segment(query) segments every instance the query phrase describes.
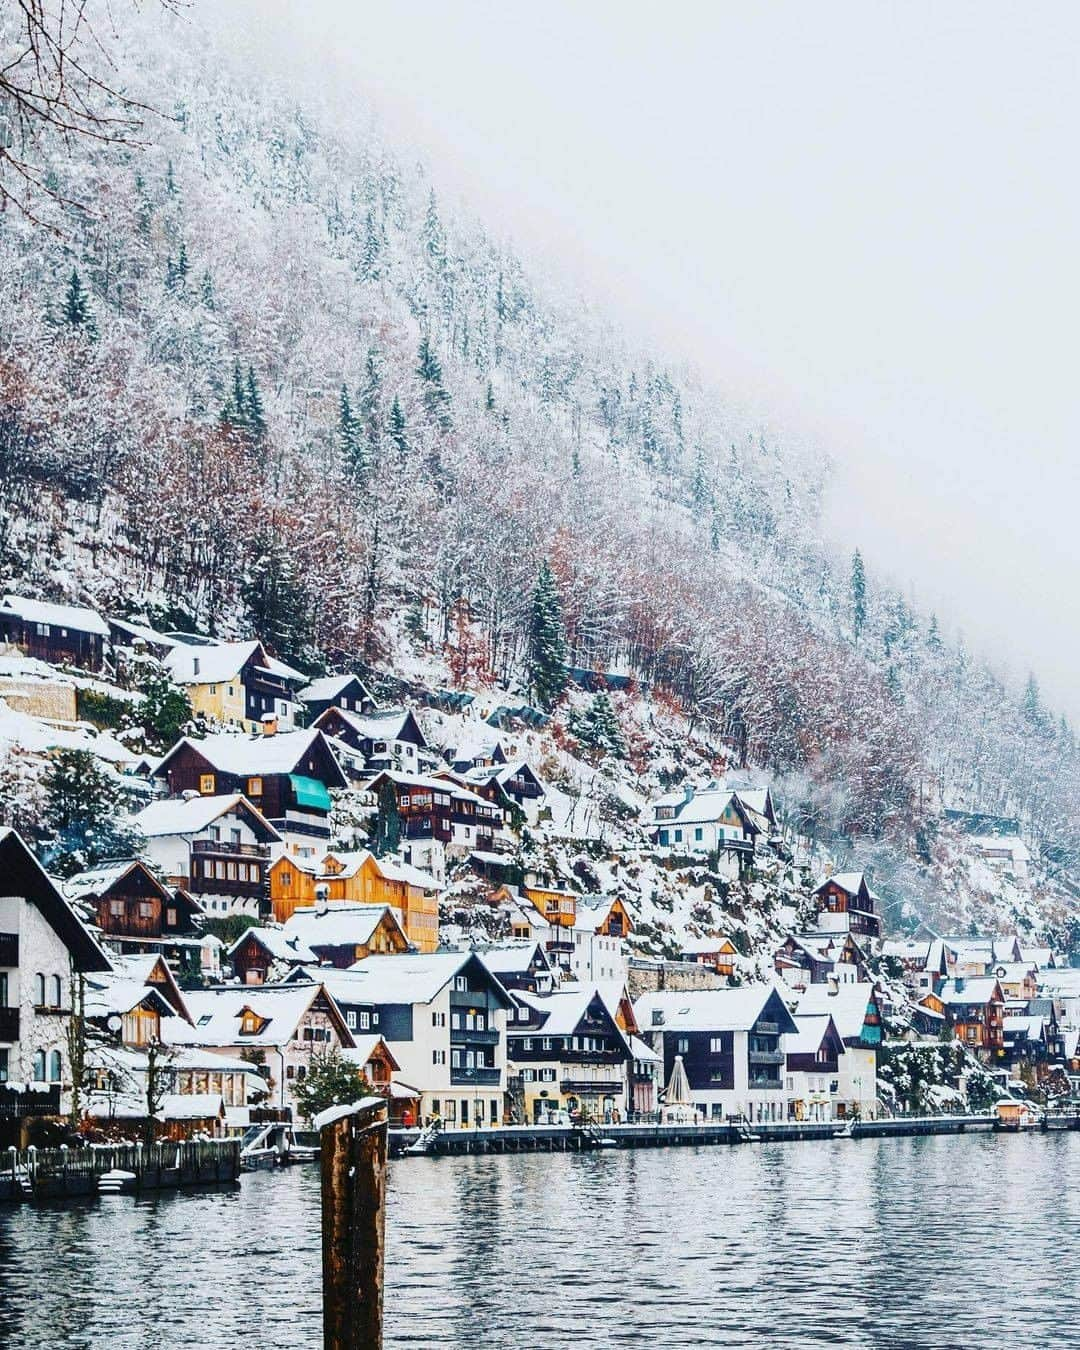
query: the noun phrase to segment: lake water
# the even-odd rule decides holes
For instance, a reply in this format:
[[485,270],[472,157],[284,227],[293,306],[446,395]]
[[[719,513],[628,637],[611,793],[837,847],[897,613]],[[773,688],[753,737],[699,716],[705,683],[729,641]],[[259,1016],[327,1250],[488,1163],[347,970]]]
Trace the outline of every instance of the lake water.
[[[821,1142],[631,1152],[404,1160],[390,1165],[386,1303],[386,1347],[566,1347],[653,1346],[1028,1348],[1080,1346],[1080,1134],[984,1136]],[[245,1347],[321,1347],[318,1168],[305,1166],[245,1177],[237,1191],[172,1193],[140,1202],[123,1197],[39,1208],[0,1206],[0,1346],[29,1350],[241,1350]]]

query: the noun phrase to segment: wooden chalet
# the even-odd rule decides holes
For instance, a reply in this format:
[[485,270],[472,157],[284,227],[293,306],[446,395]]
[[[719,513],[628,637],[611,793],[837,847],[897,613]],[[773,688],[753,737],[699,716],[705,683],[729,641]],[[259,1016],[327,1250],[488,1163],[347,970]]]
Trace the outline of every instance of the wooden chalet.
[[103,668],[109,631],[105,620],[92,609],[43,601],[6,593],[0,603],[0,645],[11,644],[27,655],[54,664],[69,664],[97,672]]
[[367,687],[356,674],[345,673],[317,678],[299,690],[298,697],[306,709],[308,724],[312,724],[331,707],[356,713],[370,713],[376,710],[376,701]]
[[420,751],[428,751],[427,741],[414,714],[406,709],[379,710],[361,714],[331,705],[312,722],[323,734],[341,742],[361,758],[366,772],[374,773],[387,769],[414,774],[420,768]]
[[361,904],[345,901],[319,902],[314,907],[295,910],[282,929],[285,938],[309,949],[319,961],[343,970],[370,956],[399,954],[408,951],[411,945],[403,927],[392,908],[383,904]]
[[1004,1015],[1005,999],[999,981],[993,976],[959,977],[943,982],[938,992],[948,1025],[958,1040],[985,1058],[995,1058],[1004,1052]]
[[808,984],[821,984],[834,977],[844,982],[856,983],[863,982],[867,979],[866,956],[851,933],[789,934],[774,954],[774,969],[793,988],[803,988]]
[[875,939],[881,936],[881,924],[873,898],[863,873],[838,873],[820,882],[813,892],[818,908],[818,930],[832,932],[848,932]]
[[722,936],[695,939],[684,943],[680,956],[683,961],[705,966],[726,977],[730,977],[734,971],[734,962],[738,951],[728,937]]
[[140,859],[128,859],[105,863],[69,878],[63,885],[68,899],[87,908],[107,942],[136,950],[174,938],[199,936],[197,918],[202,912],[200,905],[185,890],[171,888],[160,881]]
[[294,726],[297,712],[297,690],[306,683],[306,677],[300,672],[271,656],[259,640],[226,643],[178,642],[164,658],[163,663],[173,681],[186,690],[195,712],[220,725],[240,727],[250,731],[258,730],[268,719],[285,730]]
[[219,732],[201,739],[184,737],[158,764],[154,775],[165,780],[172,797],[194,792],[206,796],[242,793],[293,848],[307,848],[311,854],[329,836],[330,790],[344,788],[348,783],[324,736],[316,729],[279,732],[269,729],[251,736]]
[[401,825],[401,836],[404,841],[432,839],[448,848],[456,846],[465,854],[474,850],[491,851],[503,827],[503,813],[499,807],[447,778],[383,771],[371,780],[367,789],[377,799],[384,786],[389,784],[394,793]]

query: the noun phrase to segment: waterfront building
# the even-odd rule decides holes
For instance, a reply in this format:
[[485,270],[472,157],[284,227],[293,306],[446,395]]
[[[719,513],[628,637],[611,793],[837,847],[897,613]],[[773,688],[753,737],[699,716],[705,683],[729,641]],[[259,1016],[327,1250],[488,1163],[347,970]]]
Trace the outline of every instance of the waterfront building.
[[839,1062],[845,1051],[844,1043],[830,1013],[800,1014],[795,1015],[797,1031],[785,1039],[787,1107],[789,1120],[830,1121],[838,1117],[839,1089]]
[[999,982],[994,975],[976,977],[960,976],[942,983],[939,993],[947,1023],[958,1040],[984,1060],[993,1061],[1004,1054],[1004,1009],[1005,999]]
[[877,1053],[883,1038],[880,993],[872,983],[842,983],[835,981],[812,985],[797,996],[796,1013],[800,1018],[826,1014],[831,1017],[843,1042],[844,1052],[838,1057],[834,1092],[830,1081],[830,1095],[833,1100],[835,1119],[846,1119],[854,1116],[865,1119],[875,1118],[878,1112],[877,1093]]
[[778,988],[770,984],[708,990],[645,993],[633,1004],[643,1039],[663,1056],[663,1079],[669,1081],[676,1056],[682,1056],[693,1104],[703,1119],[720,1120],[727,1116],[744,1116],[752,1121],[787,1119],[787,1097],[784,1073],[785,1057],[782,1038],[797,1031],[796,1025]]

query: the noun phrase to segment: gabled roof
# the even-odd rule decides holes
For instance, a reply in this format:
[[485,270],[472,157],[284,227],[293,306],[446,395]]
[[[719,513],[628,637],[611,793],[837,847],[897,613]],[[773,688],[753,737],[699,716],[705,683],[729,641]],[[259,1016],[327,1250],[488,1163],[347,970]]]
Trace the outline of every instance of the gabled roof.
[[722,935],[716,936],[686,939],[680,945],[681,953],[694,956],[718,953],[723,947],[728,946],[735,950],[729,938]]
[[[600,988],[594,984],[582,984],[567,990],[558,989],[548,994],[534,994],[515,990],[511,997],[519,1004],[527,1006],[542,1016],[540,1030],[544,1036],[570,1036],[577,1033],[581,1023],[588,1012],[597,1008],[610,1020],[613,1029],[622,1041],[628,1055],[632,1054],[628,1040],[617,1023],[615,1014]],[[536,1027],[529,1029],[521,1024],[507,1026],[508,1042],[527,1036],[536,1037]]]
[[[746,806],[741,801],[737,793],[721,784],[712,782],[702,787],[688,787],[681,791],[669,793],[651,803],[653,822],[655,826],[710,824],[719,820],[730,805],[734,808],[746,828],[756,832],[760,832],[752,820]],[[674,815],[670,817],[658,817],[657,810],[663,808],[674,807]]]
[[380,926],[388,920],[398,932],[404,944],[410,945],[396,911],[387,904],[363,904],[347,901],[329,901],[323,910],[316,906],[298,907],[282,928],[287,940],[303,945],[314,951],[321,947],[352,946],[365,946]]
[[827,1013],[831,1015],[842,1038],[847,1042],[862,1038],[867,1010],[871,1001],[876,999],[876,987],[871,982],[858,983],[841,983],[837,986],[826,983],[809,985],[797,998],[797,1016],[806,1016]]
[[947,1005],[985,1004],[991,1000],[995,993],[1003,1000],[1003,995],[997,979],[993,976],[980,976],[945,980],[938,992],[938,997]]
[[508,974],[527,974],[531,969],[535,960],[539,955],[544,970],[551,973],[552,969],[551,964],[543,947],[539,942],[525,940],[482,949],[477,953],[486,966],[497,976]]
[[[420,747],[427,747],[427,742],[413,713],[407,709],[391,709],[360,713],[334,706],[326,708],[315,720],[314,726],[319,727],[339,717],[361,740],[401,740],[408,739]],[[407,738],[405,732],[412,732]]]
[[817,894],[829,884],[833,884],[853,898],[859,897],[861,891],[869,892],[869,887],[864,874],[860,872],[840,872],[823,878],[815,885],[813,894]]
[[122,1016],[140,1007],[154,1008],[161,1017],[181,1019],[160,989],[131,974],[124,972],[100,972],[87,977],[85,989],[85,1016],[99,1020],[113,1015]]
[[0,609],[0,619],[7,612],[21,618],[24,622],[48,624],[52,627],[65,628],[104,637],[108,636],[108,626],[100,614],[88,608],[59,604],[5,593]]
[[254,656],[259,666],[282,679],[303,685],[307,677],[300,672],[268,655],[258,638],[245,641],[193,646],[178,643],[163,660],[163,665],[177,684],[216,684],[235,678]]
[[[175,1020],[162,1029],[170,1043],[189,1046],[284,1046],[292,1039],[302,1018],[321,993],[326,996],[332,1018],[345,1045],[352,1045],[352,1038],[332,996],[321,981],[250,986],[238,985],[191,992],[186,998],[194,1025]],[[241,1016],[247,1007],[265,1022],[260,1030],[251,1035],[242,1035],[240,1030]]]
[[318,956],[295,935],[290,936],[280,927],[265,927],[251,926],[226,949],[226,956],[231,957],[247,942],[256,941],[272,959],[284,961],[295,964],[318,963]]
[[797,1012],[795,1016],[796,1032],[785,1041],[784,1050],[789,1055],[799,1055],[814,1054],[828,1041],[834,1038],[835,1047],[842,1051],[844,1042],[830,1012],[801,1014]]
[[9,828],[0,826],[0,894],[21,897],[34,906],[68,949],[76,969],[83,972],[112,970],[109,959],[66,899],[17,833]]
[[176,835],[195,834],[205,829],[226,814],[236,811],[264,841],[280,842],[281,834],[241,792],[211,796],[196,795],[152,802],[136,815],[134,822],[143,835],[149,838]]
[[400,1071],[400,1066],[382,1035],[375,1033],[358,1035],[354,1033],[354,1047],[342,1051],[342,1057],[362,1068],[368,1063],[376,1051],[381,1047],[389,1061],[389,1066],[392,1072]]
[[104,862],[93,868],[74,875],[63,882],[63,890],[67,900],[78,901],[92,900],[108,895],[111,891],[134,875],[141,877],[158,895],[163,902],[170,902],[173,894],[140,859],[120,859]]
[[327,760],[332,765],[330,786],[346,787],[346,779],[320,731],[315,728],[304,730],[281,731],[269,736],[259,732],[252,735],[218,732],[202,738],[184,737],[158,762],[153,776],[163,776],[170,762],[184,746],[188,747],[200,756],[217,771],[240,777],[294,773],[305,756],[319,745],[325,747]]
[[381,1004],[427,1004],[458,974],[482,972],[504,1008],[513,1006],[512,999],[476,953],[441,953],[407,954],[387,956],[371,956],[354,964],[345,974],[355,978],[354,1001]]
[[415,788],[427,791],[444,793],[457,800],[470,802],[481,805],[491,810],[497,810],[493,803],[461,786],[453,778],[402,773],[389,770],[382,770],[367,785],[367,791],[378,792],[378,786],[386,779],[396,786],[410,789]]
[[302,702],[328,702],[340,695],[342,691],[354,683],[358,684],[367,696],[368,690],[363,681],[354,673],[332,675],[316,678],[299,690],[298,697]]
[[577,898],[575,921],[575,927],[580,931],[594,932],[608,919],[615,904],[619,903],[627,916],[627,922],[631,931],[633,926],[626,906],[618,896],[595,898],[594,904],[594,897],[581,896]]
[[[767,1007],[772,1020],[779,1022],[781,1034],[795,1032],[795,1024],[777,987],[771,983],[713,990],[696,990],[684,992],[645,993],[634,1004],[635,1015],[642,1030],[747,1031],[762,1017]],[[663,1022],[654,1022],[653,1013],[662,1013]]]

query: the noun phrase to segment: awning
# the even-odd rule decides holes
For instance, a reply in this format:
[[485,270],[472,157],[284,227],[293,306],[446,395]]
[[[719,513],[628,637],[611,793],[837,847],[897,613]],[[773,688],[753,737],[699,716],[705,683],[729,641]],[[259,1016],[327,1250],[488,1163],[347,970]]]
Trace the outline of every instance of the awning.
[[332,804],[328,789],[320,780],[300,775],[290,774],[289,780],[296,798],[297,806],[306,807],[329,812]]

